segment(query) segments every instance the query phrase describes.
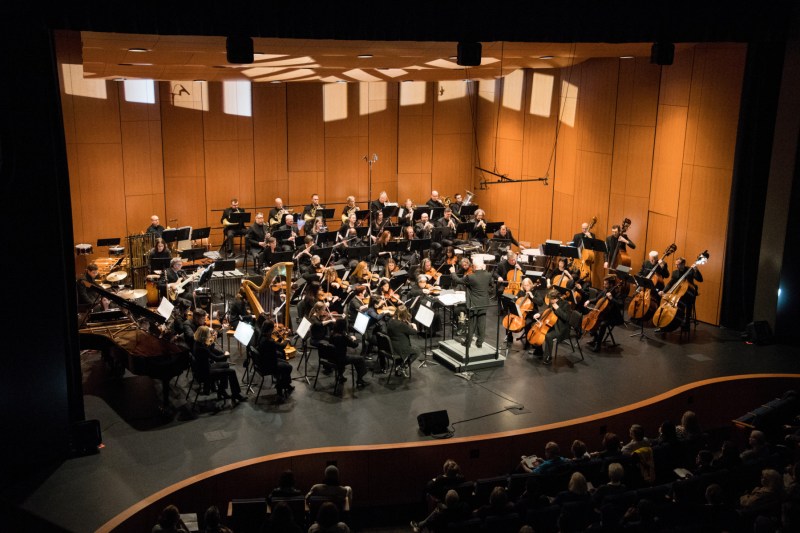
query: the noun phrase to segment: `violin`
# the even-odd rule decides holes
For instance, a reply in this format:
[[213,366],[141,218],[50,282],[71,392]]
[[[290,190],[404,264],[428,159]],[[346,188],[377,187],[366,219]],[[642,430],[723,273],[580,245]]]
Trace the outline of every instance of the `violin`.
[[453,257],[448,257],[445,262],[448,265],[452,266],[456,265],[458,261],[458,257],[455,255],[451,256]]
[[439,282],[439,278],[440,278],[442,274],[436,270],[431,267],[431,268],[424,272],[424,273],[429,279],[431,281],[435,284]]

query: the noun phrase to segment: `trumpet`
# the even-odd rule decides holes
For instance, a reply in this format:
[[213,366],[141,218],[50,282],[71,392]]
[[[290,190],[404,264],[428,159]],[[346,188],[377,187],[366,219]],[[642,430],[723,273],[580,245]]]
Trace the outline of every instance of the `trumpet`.
[[480,228],[484,229],[486,228],[486,224],[484,220],[481,219],[476,222],[476,228]]

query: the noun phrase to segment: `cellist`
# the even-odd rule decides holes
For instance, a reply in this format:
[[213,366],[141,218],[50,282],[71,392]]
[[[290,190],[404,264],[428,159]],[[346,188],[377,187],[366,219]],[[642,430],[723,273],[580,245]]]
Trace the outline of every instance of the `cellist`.
[[[497,294],[502,293],[509,285],[509,273],[515,273],[521,280],[522,276],[522,272],[517,263],[517,254],[509,249],[506,259],[500,262],[495,269],[495,273],[497,285]],[[515,295],[518,290],[518,285],[510,292]]]
[[557,267],[548,280],[548,286],[557,285],[566,288],[572,288],[574,278],[567,268],[566,259],[562,257],[558,259]]
[[618,294],[619,290],[615,290],[617,283],[617,278],[614,274],[604,277],[603,284],[603,288],[599,292],[596,298],[587,301],[585,305],[588,307],[596,304],[599,299],[605,297],[607,300],[607,306],[601,315],[597,326],[592,332],[593,339],[589,344],[590,349],[595,352],[599,352],[601,348],[603,339],[608,331],[615,326],[624,323],[622,312],[624,304],[624,295]]
[[555,289],[551,289],[547,295],[550,304],[547,308],[533,315],[533,319],[537,322],[550,308],[558,319],[546,334],[543,343],[534,347],[533,354],[538,357],[542,357],[542,363],[547,365],[551,364],[554,342],[559,342],[568,338],[570,330],[570,317],[571,309],[568,303],[561,299],[561,293]]
[[[521,281],[520,289],[516,295],[516,302],[522,314],[521,318],[524,324],[522,331],[524,332],[521,338],[524,343],[524,349],[527,350],[530,348],[527,338],[527,334],[534,321],[532,312],[537,308],[537,304],[541,304],[541,296],[535,301],[534,285],[531,279],[527,277]],[[510,345],[513,341],[513,334],[512,330],[506,329],[506,343]]]
[[[690,318],[695,304],[696,298],[699,294],[696,283],[703,281],[703,275],[696,266],[688,274],[683,283],[688,283],[688,287],[684,295],[681,297],[678,308],[684,312],[683,317],[675,316],[681,320],[675,319],[668,325],[664,327],[655,329],[654,333],[669,332],[675,330]],[[658,291],[658,295],[661,296],[672,288],[686,273],[689,268],[686,264],[686,259],[682,257],[678,257],[675,261],[675,269],[663,290]]]
[[604,263],[604,268],[609,269],[611,265],[610,265],[609,261],[615,254],[618,255],[627,251],[627,246],[634,250],[637,246],[628,238],[624,235],[621,234],[621,225],[616,224],[612,226],[612,234],[605,238],[606,250],[606,260]]

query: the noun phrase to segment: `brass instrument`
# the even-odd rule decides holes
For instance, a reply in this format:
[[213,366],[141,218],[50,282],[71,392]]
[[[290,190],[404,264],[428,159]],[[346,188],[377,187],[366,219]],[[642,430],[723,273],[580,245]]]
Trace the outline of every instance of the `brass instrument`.
[[472,200],[475,195],[474,193],[468,190],[466,191],[467,195],[467,196],[463,203],[462,202],[462,207],[465,206],[471,205]]
[[476,227],[479,227],[485,230],[486,226],[486,222],[482,219],[476,222]]
[[443,204],[447,207],[449,207],[452,202],[452,201],[449,196],[445,196],[442,201]]
[[345,212],[345,213],[342,214],[341,218],[343,223],[347,223],[348,220],[351,215],[359,211],[359,206],[355,205],[355,206],[347,208]]
[[[282,262],[272,265],[265,273],[261,285],[257,285],[246,278],[242,280],[241,290],[253,313],[257,316],[265,312],[265,306],[270,315],[273,309],[272,290],[270,290],[277,277],[282,275],[287,280],[291,281],[293,264],[289,262]],[[285,324],[291,324],[290,311],[291,307],[288,303],[291,299],[291,283],[286,283],[285,303],[283,312],[283,327],[290,329]],[[292,346],[286,346],[285,351],[287,359],[295,357],[296,348]],[[278,322],[276,320],[275,332],[279,332]]]
[[270,226],[277,226],[281,224],[282,219],[283,215],[293,214],[293,208],[283,208],[276,212],[275,217],[269,219]]
[[305,214],[303,219],[307,222],[315,220],[317,211],[320,207],[320,206],[313,205],[309,214]]

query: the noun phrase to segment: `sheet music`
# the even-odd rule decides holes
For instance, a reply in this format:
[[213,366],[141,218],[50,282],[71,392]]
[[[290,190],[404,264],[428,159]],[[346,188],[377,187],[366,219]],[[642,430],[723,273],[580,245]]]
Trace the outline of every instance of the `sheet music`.
[[415,317],[414,317],[417,322],[426,327],[430,327],[435,316],[435,313],[431,309],[424,305],[419,306],[419,307]]
[[437,298],[439,302],[443,305],[447,306],[451,306],[463,303],[466,303],[466,291],[458,291],[448,292],[446,291],[441,294]]
[[296,331],[297,335],[301,338],[305,338],[310,328],[311,324],[308,319],[304,317],[301,322]]
[[246,322],[240,320],[234,333],[234,338],[238,341],[244,346],[248,346],[251,340],[254,333],[254,329],[253,326]]
[[359,313],[356,318],[354,325],[354,329],[360,333],[360,334],[364,335],[369,323],[370,319],[369,315],[363,313]]
[[165,318],[169,318],[175,306],[164,297],[162,297],[161,301],[157,309],[157,313]]

